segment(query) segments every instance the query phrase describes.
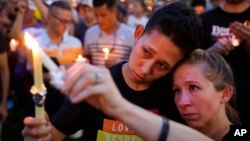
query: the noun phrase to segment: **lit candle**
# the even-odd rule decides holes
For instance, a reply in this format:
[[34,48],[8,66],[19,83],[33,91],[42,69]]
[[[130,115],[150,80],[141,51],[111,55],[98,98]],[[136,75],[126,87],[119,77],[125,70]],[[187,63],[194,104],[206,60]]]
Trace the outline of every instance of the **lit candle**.
[[[44,91],[43,77],[42,72],[42,64],[40,59],[39,50],[37,48],[33,48],[32,50],[33,62],[34,81],[34,88],[35,88],[37,92],[41,92]],[[44,106],[37,106],[36,104],[35,109],[35,115],[37,118],[44,119],[45,117],[45,113]]]
[[87,61],[86,58],[85,59],[82,55],[78,55],[78,57],[74,60],[77,62],[86,62]]
[[109,57],[110,49],[105,47],[105,48],[102,49],[102,51],[103,51],[105,56],[104,57],[106,61]]
[[[29,35],[26,31],[24,37],[25,35],[26,46],[32,49],[32,50],[36,49],[39,55],[40,59],[44,65],[49,71],[50,74],[52,78],[51,79],[51,84],[57,88],[58,89],[59,89],[63,86],[64,82],[63,80],[64,76],[65,70],[59,68],[51,59],[39,46],[37,42],[33,39],[31,35]],[[36,93],[37,90],[35,89],[33,89],[33,93]],[[42,92],[46,91],[47,90],[43,90]],[[45,87],[44,89],[46,89]]]
[[40,55],[39,55],[41,60],[44,65],[49,71],[50,72],[54,72],[58,71],[58,67],[51,59],[39,46],[39,45],[33,38],[29,33],[25,32],[24,35],[27,47],[32,49],[34,48],[38,48],[36,49],[40,51],[38,51]]
[[[25,37],[26,45],[30,47],[32,50],[33,64],[34,80],[34,84],[32,88],[31,89],[31,93],[36,95],[44,92],[45,90],[44,84],[43,83],[42,66],[40,52],[40,48],[38,47],[38,43],[33,40],[31,36],[29,38],[29,34],[27,33],[26,32]],[[36,118],[44,119],[45,118],[45,114],[44,105],[38,105],[35,101],[35,114]]]
[[239,46],[240,42],[233,33],[232,36],[231,40],[233,47],[235,47]]

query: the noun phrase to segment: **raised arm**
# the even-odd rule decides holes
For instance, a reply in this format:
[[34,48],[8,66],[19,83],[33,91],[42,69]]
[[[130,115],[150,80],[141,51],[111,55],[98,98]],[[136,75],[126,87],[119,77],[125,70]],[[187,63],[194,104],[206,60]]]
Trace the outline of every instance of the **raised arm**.
[[[121,120],[126,124],[134,131],[145,140],[150,141],[155,141],[159,139],[162,128],[163,122],[163,118],[157,115],[151,113],[131,103],[122,97],[113,80],[111,76],[109,71],[105,68],[96,67],[89,64],[81,64],[77,63],[68,70],[66,79],[65,80],[65,84],[62,90],[63,93],[67,93],[70,100],[74,103],[78,103],[85,100],[90,104],[96,108],[101,110],[107,114]],[[173,121],[169,120],[168,124],[169,128],[168,137],[164,140],[173,140],[177,141],[188,140],[198,141],[203,140],[203,141],[210,140],[209,138],[194,130],[186,126],[177,123]]]

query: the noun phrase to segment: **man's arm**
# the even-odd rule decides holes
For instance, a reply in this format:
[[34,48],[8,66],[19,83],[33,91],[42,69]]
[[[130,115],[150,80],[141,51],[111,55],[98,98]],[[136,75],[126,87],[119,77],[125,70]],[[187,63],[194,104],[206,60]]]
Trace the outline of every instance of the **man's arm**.
[[36,6],[39,10],[41,13],[42,18],[44,22],[47,22],[48,14],[48,7],[44,4],[42,0],[33,0],[33,2],[34,2]]
[[9,90],[10,77],[9,74],[8,57],[6,52],[3,53],[0,53],[0,67],[2,83],[1,82],[2,86],[2,95],[3,93],[2,97],[1,106],[1,111],[3,118],[4,121],[6,119],[8,115],[7,108],[7,102]]

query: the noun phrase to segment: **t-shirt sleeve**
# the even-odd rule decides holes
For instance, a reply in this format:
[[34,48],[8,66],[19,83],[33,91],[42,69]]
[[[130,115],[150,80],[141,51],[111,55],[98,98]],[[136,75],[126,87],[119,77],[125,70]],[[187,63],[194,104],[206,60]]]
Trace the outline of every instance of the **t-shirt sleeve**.
[[86,121],[84,118],[86,114],[84,112],[84,108],[85,110],[83,103],[79,104],[73,104],[67,99],[66,99],[61,109],[52,117],[51,122],[53,126],[61,132],[66,135],[70,135],[83,128],[84,123],[82,122]]

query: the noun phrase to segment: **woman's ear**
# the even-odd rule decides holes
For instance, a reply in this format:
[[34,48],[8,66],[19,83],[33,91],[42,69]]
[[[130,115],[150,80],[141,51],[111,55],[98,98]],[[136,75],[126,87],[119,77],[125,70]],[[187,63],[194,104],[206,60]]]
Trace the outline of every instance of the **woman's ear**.
[[144,27],[141,25],[137,25],[135,31],[134,36],[135,40],[135,44],[137,42],[142,35],[144,31]]
[[221,98],[221,102],[225,103],[229,102],[233,95],[234,91],[234,90],[233,86],[226,86],[223,91],[222,97]]

